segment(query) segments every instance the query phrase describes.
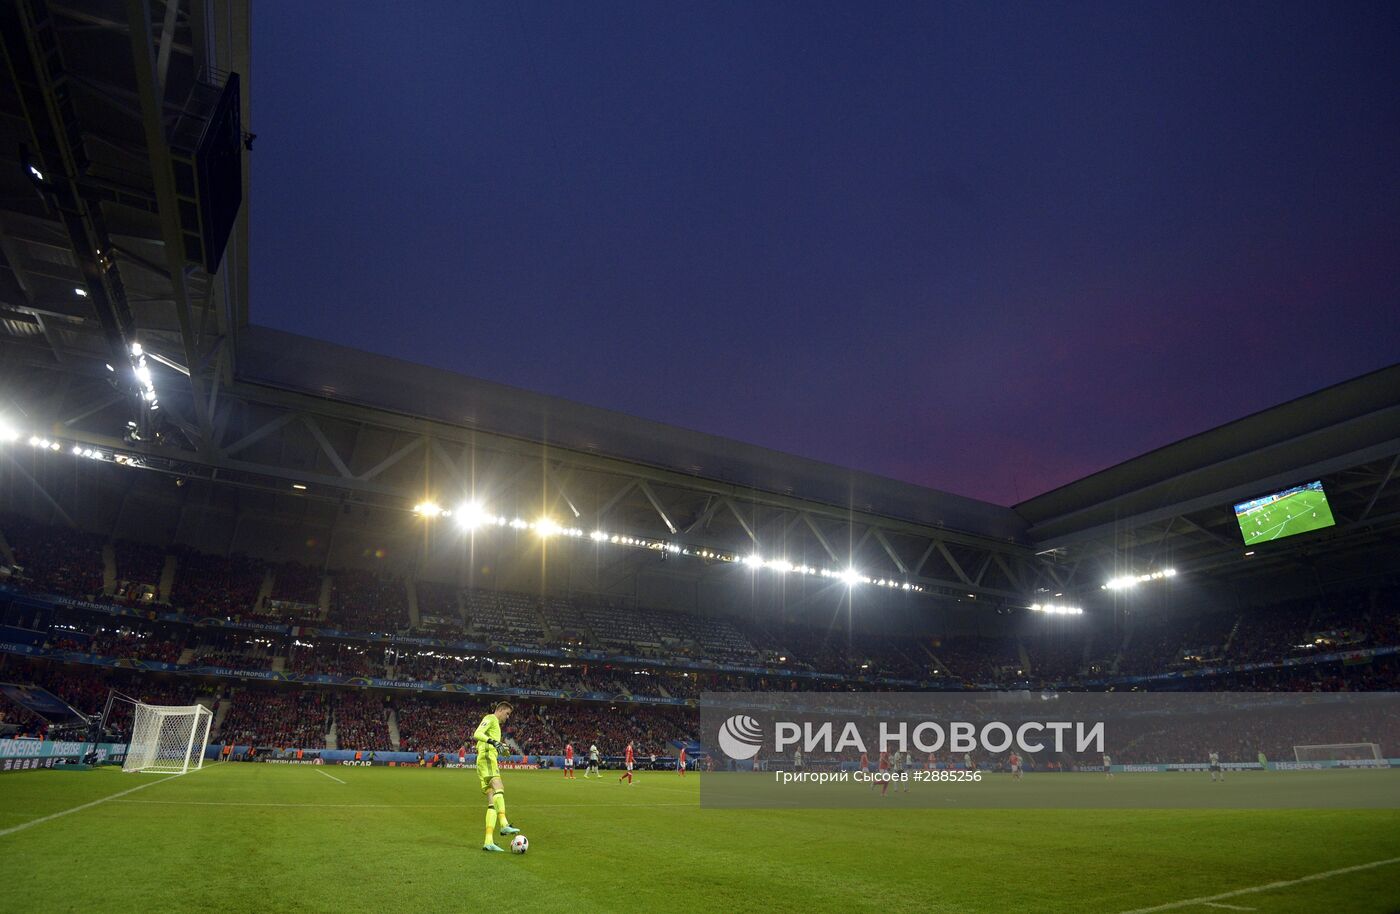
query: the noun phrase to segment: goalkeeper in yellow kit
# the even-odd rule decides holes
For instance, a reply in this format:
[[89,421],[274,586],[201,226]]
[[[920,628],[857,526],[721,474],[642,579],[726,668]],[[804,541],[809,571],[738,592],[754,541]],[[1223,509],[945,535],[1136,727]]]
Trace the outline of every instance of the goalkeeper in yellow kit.
[[511,826],[506,815],[503,788],[498,765],[498,751],[503,748],[501,724],[508,720],[513,707],[506,701],[497,702],[493,711],[484,716],[474,734],[477,757],[476,766],[482,792],[487,799],[483,852],[504,852],[494,841],[494,835],[498,824],[502,835],[516,835],[520,830]]

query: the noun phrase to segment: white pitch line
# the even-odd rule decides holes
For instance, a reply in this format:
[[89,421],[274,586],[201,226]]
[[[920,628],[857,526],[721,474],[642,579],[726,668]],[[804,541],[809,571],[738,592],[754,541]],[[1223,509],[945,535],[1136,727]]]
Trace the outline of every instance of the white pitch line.
[[[126,800],[121,802],[132,805],[165,805],[188,806],[308,808],[344,808],[357,809],[361,808],[384,809],[441,808],[448,809],[476,809],[481,804],[361,804],[333,803],[285,803],[267,802]],[[696,803],[658,803],[636,804],[584,803],[546,804],[516,803],[527,808],[607,808],[611,809],[673,807],[702,808]]]
[[313,768],[316,772],[325,776],[343,785],[347,783],[341,779],[319,768]]
[[1214,902],[1243,895],[1274,890],[1399,863],[1400,857],[1396,857],[1363,864],[1317,873],[1291,880],[1285,880],[1208,896],[1204,896],[1151,907],[1122,912],[1119,914],[1154,914],[1158,912],[1193,906],[1210,905]]
[[166,777],[151,781],[123,791],[69,809],[54,813],[7,828],[0,831],[0,838],[46,822],[108,802],[146,788],[183,775],[179,774],[173,774]]

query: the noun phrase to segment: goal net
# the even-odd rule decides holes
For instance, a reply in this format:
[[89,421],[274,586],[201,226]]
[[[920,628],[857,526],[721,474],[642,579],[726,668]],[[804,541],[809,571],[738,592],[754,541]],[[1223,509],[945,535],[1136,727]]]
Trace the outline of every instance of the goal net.
[[1378,760],[1382,758],[1379,743],[1340,743],[1294,746],[1295,758],[1298,762],[1325,761],[1347,761]]
[[186,706],[159,706],[136,702],[132,733],[123,765],[123,772],[183,773],[201,768],[213,715],[209,708],[198,704]]

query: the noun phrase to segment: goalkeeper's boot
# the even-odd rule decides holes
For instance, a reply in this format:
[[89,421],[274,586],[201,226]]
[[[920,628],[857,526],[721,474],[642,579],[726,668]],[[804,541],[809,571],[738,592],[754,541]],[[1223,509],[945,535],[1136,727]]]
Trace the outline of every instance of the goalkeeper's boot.
[[483,845],[482,850],[485,852],[496,852],[505,853],[504,849],[493,843]]
[[507,836],[515,835],[520,833],[520,829],[512,826],[507,825],[500,828],[500,834]]

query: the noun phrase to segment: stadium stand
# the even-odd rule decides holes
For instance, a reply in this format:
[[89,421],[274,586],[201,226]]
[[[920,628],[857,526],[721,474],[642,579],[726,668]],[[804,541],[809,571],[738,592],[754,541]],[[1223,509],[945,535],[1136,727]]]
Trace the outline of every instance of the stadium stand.
[[341,628],[354,631],[397,632],[408,628],[409,621],[406,589],[403,580],[395,577],[381,577],[368,571],[338,571],[332,575],[331,606],[328,621]]
[[274,575],[271,596],[275,600],[315,606],[319,601],[324,576],[321,571],[296,561],[289,561],[273,566]]
[[182,547],[177,552],[176,575],[170,598],[171,603],[188,615],[199,618],[213,618],[238,619],[250,614],[254,610],[266,571],[265,565],[242,555],[214,556]]
[[363,642],[332,640],[313,642],[294,640],[288,648],[285,668],[291,672],[350,677],[384,677],[383,648]]
[[[1232,611],[1137,613],[1079,619],[1068,625],[1036,617],[1004,626],[1003,634],[911,638],[782,622],[674,613],[596,597],[532,595],[417,581],[420,615],[431,617],[444,637],[477,639],[485,648],[469,651],[351,638],[321,638],[134,617],[113,618],[101,593],[102,542],[97,537],[6,515],[4,531],[22,571],[9,579],[10,592],[97,600],[97,604],[50,604],[1,599],[3,622],[17,636],[61,654],[61,659],[3,657],[3,674],[46,685],[80,708],[101,710],[109,684],[150,699],[186,703],[199,694],[223,693],[223,679],[154,680],[139,671],[96,673],[78,660],[153,664],[152,670],[207,667],[330,677],[449,683],[484,689],[598,696],[598,701],[544,701],[513,720],[522,745],[601,742],[618,751],[629,737],[659,752],[694,728],[693,711],[631,702],[694,700],[704,690],[947,688],[1132,683],[1139,687],[1309,691],[1392,688],[1399,684],[1392,648],[1400,647],[1400,584],[1386,575],[1349,588]],[[369,750],[390,748],[387,711],[395,709],[402,746],[427,751],[456,751],[479,702],[477,698],[398,691],[339,692],[295,682],[232,695],[219,739],[288,746],[300,738],[320,748],[334,720],[338,745]],[[285,606],[269,614],[250,614],[269,566],[241,556],[220,557],[180,548],[170,610],[193,622],[306,618],[327,573],[332,581],[330,623],[350,631],[403,630],[409,624],[405,582],[363,571],[319,570],[293,563],[270,566]],[[164,550],[114,543],[118,566],[139,578],[159,577]],[[571,661],[529,653],[583,648],[617,659]],[[766,668],[767,672],[696,671],[676,667],[696,661]],[[1259,663],[1275,666],[1180,680],[1174,675]],[[1354,652],[1345,663],[1307,661],[1339,651]],[[11,710],[4,723],[29,728],[34,722]],[[459,627],[458,595],[467,609],[467,627]],[[809,671],[833,678],[801,678]]]
[[493,637],[520,644],[547,644],[546,634],[539,609],[540,601],[536,598],[520,593],[471,590],[465,596],[467,617],[470,630],[477,635]]
[[284,691],[261,690],[257,691],[241,690],[232,694],[230,710],[216,739],[223,744],[286,747],[325,748],[333,697],[321,690],[307,689],[293,689]]
[[103,564],[101,539],[96,536],[71,529],[39,523],[17,515],[5,515],[0,521],[3,530],[15,554],[15,562],[22,570],[20,580],[34,590],[85,598],[101,595],[103,588]]
[[123,540],[116,540],[114,544],[115,570],[118,581],[129,582],[136,585],[144,585],[154,588],[159,584],[165,562],[165,550],[151,545]]
[[464,628],[459,603],[460,589],[454,586],[437,582],[419,580],[416,585],[420,624],[419,628],[426,632],[446,635],[462,633]]
[[369,751],[382,751],[392,749],[387,721],[388,702],[386,697],[364,693],[342,692],[333,696],[332,707],[338,747]]

